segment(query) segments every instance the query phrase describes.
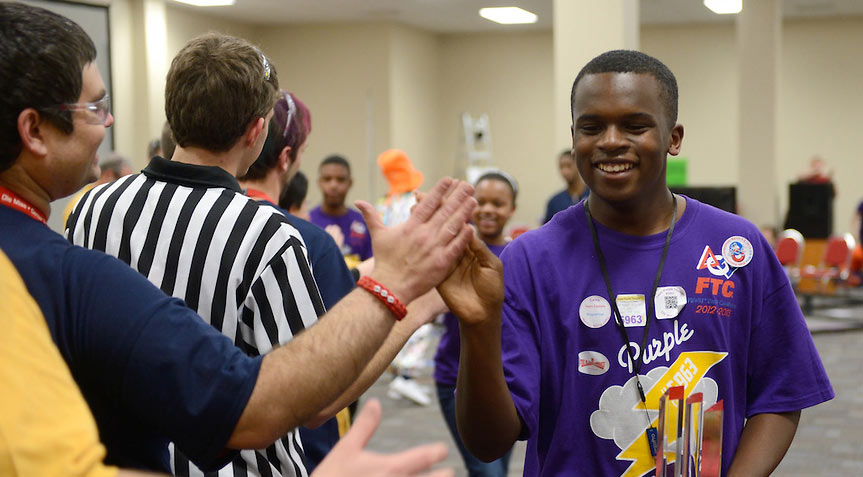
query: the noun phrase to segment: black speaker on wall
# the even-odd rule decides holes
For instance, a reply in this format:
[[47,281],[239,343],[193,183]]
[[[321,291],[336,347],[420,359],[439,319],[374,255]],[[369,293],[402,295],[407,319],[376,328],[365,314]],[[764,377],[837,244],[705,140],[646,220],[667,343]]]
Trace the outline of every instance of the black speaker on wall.
[[732,186],[727,187],[669,187],[672,192],[684,195],[703,203],[708,204],[731,213],[737,214],[736,205],[736,188]]
[[834,189],[832,184],[793,183],[789,185],[789,205],[785,228],[793,228],[797,230],[806,238],[827,238],[832,234],[833,204]]

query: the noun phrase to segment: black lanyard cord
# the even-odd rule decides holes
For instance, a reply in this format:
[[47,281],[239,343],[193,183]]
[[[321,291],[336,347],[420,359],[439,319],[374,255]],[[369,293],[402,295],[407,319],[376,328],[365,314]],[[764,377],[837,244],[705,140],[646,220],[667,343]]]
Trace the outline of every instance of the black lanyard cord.
[[646,312],[647,313],[641,345],[637,357],[633,352],[616,300],[616,296],[613,291],[604,256],[601,250],[597,234],[589,208],[589,199],[585,200],[584,207],[595,251],[603,276],[613,311],[615,315],[615,321],[623,339],[632,365],[632,372],[635,377],[639,395],[646,408],[646,399],[644,391],[639,379],[638,374],[643,363],[642,358],[648,337],[649,327],[653,316],[655,295],[659,284],[666,259],[677,217],[677,199],[672,192],[673,206],[673,213],[671,223],[667,232],[663,249],[650,296]]

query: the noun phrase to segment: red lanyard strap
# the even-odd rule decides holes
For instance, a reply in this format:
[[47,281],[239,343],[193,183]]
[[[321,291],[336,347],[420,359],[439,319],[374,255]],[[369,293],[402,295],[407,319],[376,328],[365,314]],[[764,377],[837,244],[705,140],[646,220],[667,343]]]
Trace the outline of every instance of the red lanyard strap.
[[41,222],[47,225],[47,218],[35,207],[12,191],[4,187],[0,186],[0,205],[6,206],[13,209],[26,214],[32,218]]
[[261,199],[269,202],[275,204],[277,204],[271,197],[262,191],[257,189],[249,188],[246,191],[246,195],[251,198],[256,199]]

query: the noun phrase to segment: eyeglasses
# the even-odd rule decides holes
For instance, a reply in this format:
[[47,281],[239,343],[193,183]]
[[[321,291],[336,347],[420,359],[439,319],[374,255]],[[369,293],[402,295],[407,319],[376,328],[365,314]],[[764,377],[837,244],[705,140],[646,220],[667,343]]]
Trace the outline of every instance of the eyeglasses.
[[107,94],[96,102],[76,103],[70,103],[62,104],[57,107],[60,111],[78,111],[80,110],[87,111],[92,114],[86,115],[86,122],[89,124],[105,125],[110,112],[110,98]]
[[283,96],[287,103],[288,107],[288,114],[286,120],[285,127],[283,133],[283,138],[286,138],[294,115],[296,112],[296,106],[294,102],[290,93],[283,91]]

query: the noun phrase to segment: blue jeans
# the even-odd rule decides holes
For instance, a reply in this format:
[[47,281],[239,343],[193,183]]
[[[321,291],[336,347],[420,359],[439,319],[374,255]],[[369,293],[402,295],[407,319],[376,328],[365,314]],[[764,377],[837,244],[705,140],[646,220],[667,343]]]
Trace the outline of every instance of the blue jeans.
[[501,458],[489,463],[484,462],[474,456],[465,448],[457,430],[455,412],[455,407],[454,386],[448,386],[436,383],[439,404],[447,426],[462,457],[470,477],[505,477],[507,473],[509,461],[511,454],[511,449]]

